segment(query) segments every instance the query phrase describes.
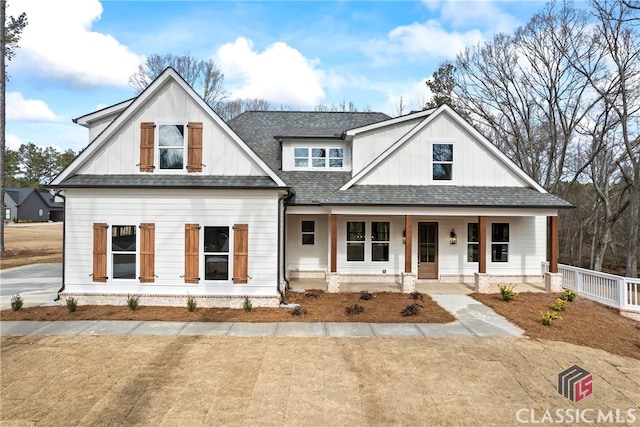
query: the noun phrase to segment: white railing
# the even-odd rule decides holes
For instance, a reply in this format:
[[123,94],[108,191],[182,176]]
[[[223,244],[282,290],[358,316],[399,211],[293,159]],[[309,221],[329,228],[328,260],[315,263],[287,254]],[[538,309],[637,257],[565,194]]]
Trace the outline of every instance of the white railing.
[[[609,306],[617,308],[621,310],[640,313],[640,278],[629,278],[566,265],[558,264],[558,271],[562,276],[562,287],[574,290],[580,295]],[[542,262],[542,273],[548,272],[549,265],[548,262]]]

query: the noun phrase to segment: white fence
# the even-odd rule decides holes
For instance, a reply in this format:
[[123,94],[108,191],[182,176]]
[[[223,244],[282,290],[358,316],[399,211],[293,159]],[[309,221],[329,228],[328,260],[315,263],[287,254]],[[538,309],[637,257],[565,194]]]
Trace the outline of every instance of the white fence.
[[[618,309],[629,312],[640,313],[640,278],[629,278],[566,265],[558,264],[558,271],[562,276],[562,286],[565,288],[575,290],[579,295]],[[543,273],[548,271],[549,265],[547,261],[542,263]]]

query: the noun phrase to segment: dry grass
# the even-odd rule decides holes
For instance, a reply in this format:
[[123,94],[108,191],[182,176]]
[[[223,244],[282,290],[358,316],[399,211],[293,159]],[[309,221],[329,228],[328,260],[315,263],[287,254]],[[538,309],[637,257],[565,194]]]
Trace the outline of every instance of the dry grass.
[[0,269],[4,269],[37,263],[58,263],[62,262],[62,223],[58,222],[56,223],[43,223],[21,224],[9,223],[5,225],[5,250],[0,261]]

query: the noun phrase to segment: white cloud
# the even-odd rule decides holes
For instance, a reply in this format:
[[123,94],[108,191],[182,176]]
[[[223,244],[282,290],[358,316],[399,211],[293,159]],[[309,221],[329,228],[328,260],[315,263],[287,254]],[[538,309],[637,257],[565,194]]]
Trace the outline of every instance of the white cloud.
[[101,18],[102,6],[98,0],[59,0],[53,1],[31,0],[23,0],[10,3],[12,7],[8,14],[16,16],[23,12],[27,14],[28,24],[24,30],[20,42],[20,47],[14,60],[20,69],[34,69],[45,75],[70,82],[74,84],[92,86],[107,85],[126,86],[130,75],[136,70],[137,66],[143,59],[118,42],[115,38],[109,35],[91,31],[92,24]]
[[20,137],[14,134],[8,133],[5,138],[5,143],[7,148],[12,150],[16,152],[19,148],[23,143],[23,142],[20,138]]
[[217,53],[219,64],[231,86],[236,88],[232,90],[232,98],[261,98],[276,103],[280,103],[295,106],[312,106],[318,104],[325,96],[323,84],[333,87],[340,85],[343,81],[340,77],[333,74],[328,75],[322,70],[317,67],[318,61],[307,59],[297,50],[282,42],[276,42],[269,46],[262,52],[258,52],[254,49],[252,41],[240,36],[232,43],[228,43],[220,47]]
[[57,121],[62,119],[55,115],[44,101],[36,99],[25,99],[21,93],[17,92],[8,92],[6,95],[6,121]]
[[[420,111],[431,96],[431,94],[425,83],[427,76],[421,80],[401,83],[395,83],[389,86],[384,89],[387,98],[386,103],[382,109],[383,111],[392,116],[396,116],[400,114],[407,114],[412,111]],[[400,102],[402,99],[402,112]]]
[[479,1],[473,2],[472,8],[467,2],[466,4],[454,1],[448,1],[442,4],[441,19],[456,28],[481,25],[485,27],[483,32],[494,34],[502,32],[511,33],[521,24],[518,19],[508,13],[501,11],[492,1]]
[[389,50],[393,52],[400,52],[410,55],[421,54],[446,58],[454,58],[456,54],[467,46],[472,45],[482,40],[483,36],[481,31],[476,29],[465,32],[448,31],[444,29],[439,21],[435,20],[429,20],[422,24],[416,23],[397,27],[390,31],[388,36],[390,44]]

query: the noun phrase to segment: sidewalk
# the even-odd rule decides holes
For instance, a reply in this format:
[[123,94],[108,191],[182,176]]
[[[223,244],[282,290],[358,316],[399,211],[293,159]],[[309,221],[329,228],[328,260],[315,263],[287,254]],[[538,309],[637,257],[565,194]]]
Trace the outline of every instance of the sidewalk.
[[423,337],[427,338],[444,337],[521,337],[524,332],[488,307],[466,295],[431,295],[436,302],[456,317],[456,321],[444,324],[406,323],[312,322],[246,323],[234,322],[182,322],[142,321],[22,321],[0,322],[0,336],[17,335],[198,335],[252,337],[261,336],[296,337]]

